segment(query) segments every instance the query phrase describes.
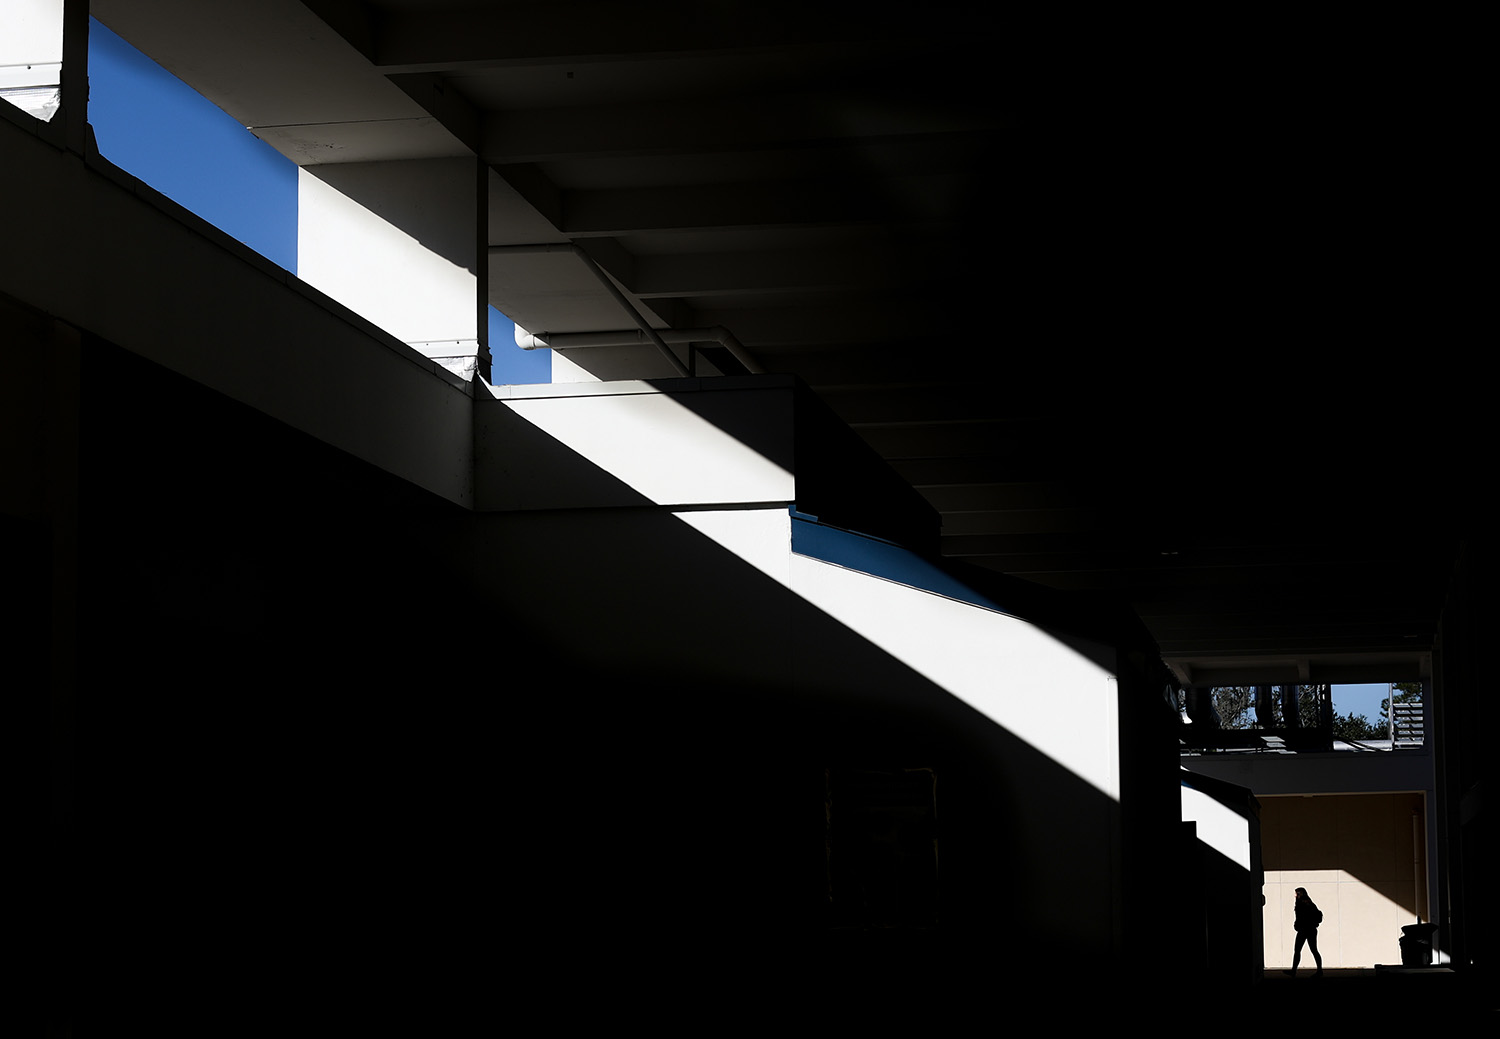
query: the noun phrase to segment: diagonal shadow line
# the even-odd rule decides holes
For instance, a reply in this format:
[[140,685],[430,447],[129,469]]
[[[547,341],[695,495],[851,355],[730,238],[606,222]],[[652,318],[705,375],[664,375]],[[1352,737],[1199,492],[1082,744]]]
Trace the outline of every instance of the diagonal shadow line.
[[[1429,868],[1425,811],[1419,791],[1373,791],[1369,793],[1302,796],[1267,796],[1262,801],[1266,832],[1266,872],[1290,873],[1331,871],[1348,876],[1374,896],[1406,915],[1405,924],[1415,922],[1420,908],[1423,920],[1431,919],[1426,872]],[[1412,867],[1413,850],[1409,820],[1414,809],[1422,813],[1416,848],[1420,864]],[[1391,950],[1388,954],[1393,961],[1399,956],[1396,931],[1391,930]],[[1414,886],[1418,880],[1422,886],[1420,902]]]
[[[522,977],[540,981],[561,962],[601,993],[629,994],[669,969],[676,983],[752,990],[802,966],[825,995],[886,983],[992,992],[996,968],[1034,973],[1073,955],[1114,959],[1120,806],[924,676],[653,504],[476,514],[451,506],[262,415],[121,354],[115,368],[93,358],[86,468],[93,522],[86,557],[87,666],[112,816],[100,880],[110,928],[142,964],[170,964],[206,1008],[274,962],[279,979],[268,1009],[316,994],[374,1014],[390,1000],[418,1014],[442,993],[485,992],[497,932],[531,955]],[[857,768],[927,767],[938,775],[939,931],[919,935],[828,931],[823,770],[844,764]],[[154,605],[129,578],[144,549],[163,571],[256,584],[264,601],[252,630],[222,633],[200,618],[217,593],[195,596],[184,613]],[[213,956],[188,965],[184,949],[213,949]],[[228,549],[245,565],[211,570]],[[475,627],[502,634],[473,648]]]
[[[642,432],[637,414],[621,412],[619,429],[601,430],[598,419],[613,416],[587,399],[527,400],[527,410],[516,415],[506,403],[482,406],[476,422],[483,447],[476,451],[482,468],[520,456],[528,466],[537,458],[542,459],[543,475],[531,481],[535,486],[520,488],[513,500],[537,499],[562,504],[641,505],[647,483],[677,502],[684,500],[681,484],[693,489],[693,476],[664,482],[656,471],[660,462],[644,457],[654,450],[672,451],[681,437],[703,437],[711,429],[723,438],[725,430],[703,419],[701,408],[683,425],[684,412],[666,394],[639,394],[634,389],[623,396],[628,409],[650,409],[650,427]],[[830,573],[800,591],[804,596],[819,588],[825,608],[837,609],[846,622],[880,630],[882,645],[906,645],[901,655],[931,676],[934,670],[950,676],[937,681],[972,704],[985,703],[984,711],[1005,710],[1008,718],[1029,719],[1022,735],[1053,754],[1081,738],[1088,727],[1076,726],[1064,735],[1062,722],[1042,722],[1046,710],[1035,702],[1060,686],[1080,695],[1080,675],[1072,652],[1023,646],[1015,636],[1046,630],[1021,620],[1001,621],[985,611],[946,608],[926,596],[887,602],[885,616],[862,609],[857,601],[875,594],[890,596],[890,586],[883,581],[868,585],[866,594],[835,593],[829,599],[829,582],[842,579]],[[780,529],[771,529],[769,550],[763,543],[766,535],[752,535],[744,550],[733,541],[745,534],[703,529],[727,548],[751,562],[748,552],[762,557],[753,562],[790,587],[795,583],[793,573],[805,573],[784,557],[793,545],[784,520]],[[1100,784],[1108,794],[1118,791],[1117,766],[1111,759],[1101,774],[1097,763],[1082,760],[1074,748],[1073,767]],[[1091,699],[1104,694],[1104,702],[1095,706],[1105,711],[1105,719],[1094,723],[1106,727],[1105,743],[1114,739],[1115,685],[1104,687],[1097,676],[1092,679]],[[913,643],[906,628],[889,625],[888,615],[905,612],[915,624],[919,607],[928,614],[923,639]],[[1102,645],[1069,640],[1102,673],[1115,663]],[[952,602],[983,602],[992,610],[993,604],[964,590],[951,579],[940,591]],[[569,458],[599,450],[627,471],[620,480],[590,458]],[[769,485],[771,492],[802,494],[803,484],[786,478]],[[1011,669],[1008,681],[974,673],[981,666]],[[725,438],[736,453],[744,450],[743,428]],[[601,387],[599,405],[615,408],[615,400]],[[759,426],[785,425],[786,415],[777,414]],[[955,641],[951,629],[967,629],[971,641]],[[475,481],[482,488],[504,482],[485,475]],[[785,394],[760,396],[773,405],[785,404]],[[718,407],[718,413],[745,418],[744,413]],[[940,652],[926,645],[945,640],[948,644]],[[1050,685],[1036,673],[1042,667],[1049,671]],[[732,467],[736,458],[726,453],[723,464]],[[663,442],[662,429],[669,430],[673,442]],[[997,688],[1009,685],[1013,690],[996,696]],[[1119,752],[1111,745],[1105,752],[1112,759]],[[535,421],[547,430],[525,428]],[[616,435],[626,441],[626,451],[615,440]],[[482,503],[492,496],[481,491]]]
[[[788,847],[743,847],[741,827],[773,834],[801,828],[816,845],[815,777],[826,764],[935,768],[943,786],[944,889],[954,894],[956,927],[994,928],[1017,916],[1010,892],[1027,889],[1049,904],[1049,938],[1083,948],[1102,939],[1096,925],[1111,914],[1111,896],[1093,871],[1107,854],[1119,806],[1081,779],[865,638],[659,509],[626,509],[607,517],[572,513],[494,514],[478,517],[469,551],[476,589],[508,589],[484,598],[483,611],[522,648],[516,661],[545,663],[537,681],[507,695],[505,708],[535,753],[566,763],[589,762],[562,800],[592,806],[604,785],[670,780],[676,807],[668,810],[694,834],[685,840],[708,859],[725,862],[790,896],[776,879],[801,873]],[[734,896],[731,910],[712,876],[697,876],[685,885],[742,927],[791,926],[786,906],[812,907],[810,888],[786,899]],[[656,811],[587,811],[588,828],[628,844],[659,823]],[[800,793],[787,789],[799,772],[806,784]]]
[[[692,821],[691,844],[738,876],[777,890],[777,898],[736,896],[732,909],[710,875],[677,878],[704,904],[749,928],[804,927],[818,895],[813,886],[766,878],[807,877],[812,863],[795,863],[794,842],[747,849],[738,829],[753,819],[769,834],[801,829],[808,848],[819,841],[807,784],[830,762],[866,767],[935,767],[944,793],[943,881],[954,933],[984,934],[1026,918],[1009,893],[1026,889],[1047,909],[1042,945],[1107,956],[1114,897],[1098,871],[1110,858],[1120,810],[1115,801],[878,645],[705,536],[560,442],[507,412],[479,417],[491,435],[512,435],[560,485],[575,479],[611,507],[492,512],[476,516],[465,545],[478,609],[523,647],[515,662],[543,662],[538,683],[508,695],[507,706],[533,751],[582,770],[556,786],[550,799],[588,807],[586,828],[611,845],[635,843],[654,824],[647,814],[596,807],[600,786],[669,780],[683,817]],[[685,789],[706,778],[710,788]]]

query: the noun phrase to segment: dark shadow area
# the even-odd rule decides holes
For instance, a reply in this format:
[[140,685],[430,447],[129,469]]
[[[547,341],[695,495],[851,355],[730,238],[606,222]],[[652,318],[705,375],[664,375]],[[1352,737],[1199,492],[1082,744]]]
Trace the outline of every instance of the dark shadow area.
[[[1,527],[15,589],[2,594],[11,636],[51,642],[50,678],[59,715],[79,696],[84,838],[63,827],[55,917],[98,1018],[124,1032],[212,1034],[252,1022],[266,1033],[445,1034],[489,1029],[512,1016],[568,1025],[690,1018],[697,1032],[760,1011],[849,1032],[849,1026],[1110,1018],[1114,1028],[1148,997],[1182,1027],[1301,1020],[1209,991],[1202,957],[1183,957],[1174,758],[1151,649],[1070,618],[1077,645],[1118,646],[1122,802],[1116,804],[890,655],[697,535],[667,512],[628,496],[477,516],[137,357],[144,353],[338,441],[343,419],[374,416],[364,455],[450,494],[466,472],[468,399],[445,373],[87,155],[82,102],[86,81],[72,75],[63,129],[14,133],[3,118],[16,239],[4,285],[39,310],[114,341],[84,337],[71,385],[35,412],[21,403],[18,437],[81,437],[79,472],[55,454],[21,479],[68,486],[29,490]],[[1323,107],[1291,129],[1266,113],[1265,93],[1243,84],[1229,106],[1173,64],[1110,37],[1066,60],[1006,65],[1030,34],[958,48],[944,29],[903,54],[909,11],[878,14],[894,40],[851,69],[884,82],[904,62],[918,87],[892,83],[889,98],[955,99],[1004,116],[957,132],[949,155],[922,156],[947,187],[872,193],[857,166],[884,149],[803,149],[831,161],[811,181],[770,181],[762,199],[797,222],[890,221],[900,290],[839,300],[856,351],[810,342],[796,366],[815,385],[906,382],[936,352],[1001,404],[929,416],[977,426],[964,448],[993,463],[994,480],[1081,481],[1120,523],[1079,552],[1079,564],[1122,575],[1179,549],[1243,541],[1294,574],[1304,538],[1338,544],[1320,577],[1334,605],[1409,587],[1416,628],[1392,628],[1440,646],[1434,812],[1446,861],[1437,913],[1452,919],[1464,964],[1493,965],[1488,549],[1463,545],[1484,480],[1473,478],[1484,443],[1474,368],[1422,345],[1465,339],[1454,286],[1475,283],[1460,251],[1429,248],[1455,193],[1386,206],[1471,166],[1449,147],[1407,147],[1395,161],[1326,126],[1340,113]],[[895,911],[841,915],[830,883],[830,775],[933,777],[930,817],[909,790],[866,789],[852,799],[912,824],[865,829],[865,841],[911,859],[926,834],[936,843],[913,896],[897,893]],[[839,454],[807,460],[822,476],[803,504],[815,516],[919,547],[933,533],[871,462],[882,448],[846,466]],[[750,48],[805,29],[839,42],[869,26],[875,8],[732,7],[765,33],[710,32],[675,6],[641,37],[618,40],[617,54],[653,55],[642,44]],[[511,186],[601,247],[618,231],[647,224],[584,220],[622,156],[590,134],[576,153],[604,159],[566,173],[522,161]],[[1163,642],[1256,639],[1221,606],[1288,602],[1273,574],[1181,600],[1218,607],[1200,619],[1164,613]],[[402,39],[418,5],[317,3],[394,66],[443,38]],[[1473,512],[1458,523],[1426,501],[1359,522],[1374,489],[1472,487],[1428,498]],[[609,53],[612,18],[560,26],[550,39],[586,55]],[[415,435],[413,412],[463,417],[431,452],[384,450],[429,442]],[[535,478],[584,465],[537,440]],[[686,193],[706,201],[722,187],[692,161]],[[1302,104],[1297,77],[1283,76],[1270,112]],[[403,375],[419,370],[435,392],[408,408]],[[688,100],[665,126],[713,132]],[[1369,432],[1357,421],[1381,398],[1395,414]],[[447,53],[487,64],[477,33]],[[663,312],[692,313],[688,297],[658,295]],[[1297,647],[1292,619],[1263,648]],[[514,49],[515,68],[563,52]],[[280,380],[316,393],[256,394]]]
[[[479,608],[513,636],[522,660],[550,662],[534,684],[507,697],[507,714],[527,734],[530,753],[552,763],[531,831],[558,834],[543,844],[560,849],[535,880],[552,892],[534,939],[562,959],[576,951],[576,921],[609,921],[604,938],[591,932],[589,959],[600,976],[635,977],[628,962],[653,933],[696,952],[670,958],[672,976],[699,988],[790,1008],[797,993],[855,1017],[897,1007],[932,1013],[980,1005],[1080,958],[1099,965],[1101,988],[1120,986],[1136,965],[1115,951],[1108,922],[1133,896],[1105,880],[1119,853],[1120,806],[887,654],[659,510],[616,510],[607,523],[580,513],[483,516],[474,527],[474,587],[491,605]],[[827,769],[886,773],[929,768],[937,783],[937,924],[932,927],[829,928],[823,793]],[[501,578],[522,592],[525,614],[492,593]],[[1160,876],[1164,844],[1135,851]],[[1157,935],[1129,932],[1126,948]]]
[[585,458],[508,407],[504,400],[487,400],[481,395],[474,403],[475,441],[475,500],[478,511],[522,510],[527,511],[611,507],[655,507],[649,498],[597,464]]
[[1471,973],[1459,973],[1443,968],[1421,970],[1327,969],[1321,979],[1314,978],[1305,961],[1298,978],[1288,977],[1278,970],[1265,972],[1256,995],[1255,1016],[1315,1026],[1346,1027],[1371,1015],[1377,1016],[1382,1029],[1421,1031],[1452,1029],[1485,1031],[1500,1023],[1500,1012],[1493,992]]
[[[78,686],[86,842],[78,848],[82,926],[96,937],[97,995],[112,1020],[149,1020],[166,1032],[213,1031],[226,1014],[270,1023],[301,1007],[344,1008],[353,1020],[416,1014],[415,994],[433,995],[435,984],[477,985],[482,963],[473,930],[455,925],[483,914],[495,843],[477,827],[475,792],[495,784],[465,700],[476,673],[460,614],[447,610],[453,556],[445,551],[463,511],[234,402],[105,343],[86,341],[83,365]],[[423,1011],[440,1021],[457,1008],[438,1004]]]
[[825,851],[827,858],[827,897],[832,926],[864,929],[883,928],[932,928],[938,924],[940,850],[937,831],[938,785],[935,772],[922,768],[876,770],[847,768],[825,770]]
[[[825,523],[892,541],[930,555],[936,554],[939,520],[936,511],[800,380],[790,376],[760,376],[748,378],[705,381],[703,393],[677,393],[673,399],[703,419],[797,476],[797,510]],[[786,422],[768,422],[765,404],[753,410],[735,409],[732,395],[710,392],[717,387],[729,388],[784,385],[792,390],[784,404]],[[652,385],[668,393],[674,388],[675,380],[652,380]]]
[[[1134,973],[1108,927],[1123,892],[1101,881],[1117,862],[1121,807],[934,685],[658,509],[484,515],[468,513],[125,352],[91,339],[84,352],[79,682],[90,838],[78,850],[82,924],[101,936],[111,1013],[190,1033],[248,1002],[247,1017],[273,1021],[306,1007],[386,1028],[479,1021],[492,1014],[496,971],[543,1005],[576,997],[579,986],[614,1010],[720,997],[790,1010],[810,998],[841,1020],[977,1008],[1075,960],[1105,965],[1099,984],[1114,988]],[[830,928],[825,790],[828,770],[885,771],[929,768],[941,787],[935,925]]]
[[1252,984],[1263,968],[1263,873],[1260,806],[1248,789],[1184,770],[1178,774],[1183,788],[1205,794],[1217,808],[1235,815],[1244,822],[1245,866],[1203,840],[1198,827],[1212,828],[1212,823],[1185,820],[1180,824],[1181,846],[1178,853],[1183,866],[1180,911],[1192,918],[1188,929],[1196,956],[1201,958],[1206,976]]
[[[110,345],[88,340],[85,360],[79,610],[88,843],[76,849],[82,925],[101,933],[112,1009],[190,1034],[256,994],[246,1015],[274,1022],[302,1009],[392,1030],[487,1020],[497,971],[545,1006],[586,991],[610,1012],[671,1014],[727,1001],[779,1013],[814,1004],[833,1021],[876,1023],[979,1010],[1084,968],[1102,1019],[1163,963],[1197,976],[1160,907],[1170,899],[1170,842],[1121,823],[1157,799],[1143,773],[1126,775],[1127,807],[1121,807],[905,666],[655,507],[491,515],[470,514]],[[829,900],[827,778],[830,772],[890,773],[929,769],[938,790],[935,924],[840,927]],[[1124,944],[1101,941],[1099,922],[1119,913]],[[524,964],[504,969],[496,943],[524,951]]]
[[415,159],[405,163],[377,162],[315,162],[302,168],[385,222],[411,237],[431,252],[470,272],[475,271],[473,228],[474,203],[452,208],[432,206],[432,198],[472,200],[476,194],[474,161],[457,158]]

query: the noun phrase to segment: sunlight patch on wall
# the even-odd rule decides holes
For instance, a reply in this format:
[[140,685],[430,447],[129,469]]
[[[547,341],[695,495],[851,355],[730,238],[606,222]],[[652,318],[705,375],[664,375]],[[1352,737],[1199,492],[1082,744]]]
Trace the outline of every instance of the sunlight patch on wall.
[[[1290,967],[1295,949],[1294,911],[1295,887],[1304,887],[1325,916],[1318,930],[1318,941],[1325,968],[1352,968],[1401,963],[1401,927],[1416,922],[1416,916],[1394,896],[1344,869],[1266,871],[1263,925],[1265,967],[1279,969]],[[1310,952],[1304,948],[1301,966],[1304,970],[1314,966]]]
[[586,393],[587,383],[578,395],[506,399],[505,406],[657,504],[668,505],[710,502],[790,501],[795,491],[792,476],[785,469],[644,382],[635,385],[639,392],[620,393],[621,383],[613,383],[607,396]]
[[440,255],[304,168],[298,170],[297,273],[302,279],[434,361],[466,379],[474,374],[478,349],[475,310],[475,278],[472,272]]
[[1251,869],[1249,823],[1244,817],[1205,794],[1184,784],[1181,788],[1181,819],[1196,823],[1197,838],[1246,871]]
[[[682,522],[782,585],[1116,801],[1120,791],[1118,695],[1115,677],[1108,669],[1029,622],[986,608],[792,552],[789,504],[797,493],[792,473],[644,381],[638,384],[582,384],[551,396],[500,398],[507,408],[659,505],[759,504],[767,507],[700,509],[672,513]],[[764,426],[791,428],[790,413],[775,419],[763,416]]]
[[1118,707],[1116,682],[1111,672],[1024,620],[790,552],[790,517],[783,511],[679,512],[678,518],[933,682],[1114,800],[1119,800]]

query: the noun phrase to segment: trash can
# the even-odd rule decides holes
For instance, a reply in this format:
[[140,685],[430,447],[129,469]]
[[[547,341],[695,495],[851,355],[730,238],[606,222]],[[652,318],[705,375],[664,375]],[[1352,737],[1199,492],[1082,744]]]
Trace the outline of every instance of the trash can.
[[1427,922],[1403,926],[1400,940],[1401,960],[1403,966],[1426,966],[1432,964],[1433,946],[1433,938],[1438,926]]

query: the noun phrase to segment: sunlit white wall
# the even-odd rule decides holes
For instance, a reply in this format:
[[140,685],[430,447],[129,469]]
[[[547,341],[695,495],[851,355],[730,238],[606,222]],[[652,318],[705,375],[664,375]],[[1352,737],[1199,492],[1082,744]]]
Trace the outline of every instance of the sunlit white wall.
[[61,0],[0,0],[0,97],[46,122],[57,111],[63,46],[63,5]]
[[795,493],[792,473],[649,385],[613,383],[611,393],[570,395],[549,387],[540,396],[525,396],[522,389],[503,399],[504,406],[658,505],[674,504],[791,501]]
[[[677,518],[1006,729],[1113,800],[1120,799],[1118,688],[1113,674],[1093,659],[1025,620],[791,552],[789,502],[796,498],[795,475],[701,414],[719,414],[744,436],[751,430],[766,450],[780,450],[791,430],[790,394],[760,393],[749,401],[732,392],[705,393],[692,410],[645,382],[493,389],[499,404],[658,506],[766,503],[766,508],[699,509],[677,513]],[[515,500],[511,507],[544,508],[583,504],[545,498],[566,475],[554,471],[528,500]],[[525,460],[503,463],[508,472],[524,471]],[[503,453],[512,440],[496,442],[487,454]]]
[[1196,823],[1197,838],[1248,872],[1251,867],[1249,823],[1244,817],[1200,791],[1183,784],[1181,788],[1182,820]]
[[447,259],[302,168],[298,180],[298,276],[423,354],[466,376],[472,373],[479,340],[476,278],[473,273]]
[[1009,922],[1020,935],[996,957],[1022,957],[1020,942],[1101,962],[1119,952],[1122,930],[1120,701],[1113,648],[1057,635],[1028,620],[918,587],[916,567],[902,570],[883,555],[866,560],[876,573],[793,552],[791,505],[798,493],[795,386],[768,376],[747,380],[700,380],[666,392],[647,382],[495,387],[475,402],[480,509],[497,522],[475,555],[477,572],[496,574],[535,624],[529,649],[611,677],[621,688],[662,689],[660,708],[686,711],[688,728],[707,726],[693,741],[742,754],[737,726],[764,727],[777,753],[822,763],[846,760],[943,769],[949,834],[946,878],[955,920]]
[[790,519],[784,512],[718,511],[682,513],[679,518],[975,709],[1113,799],[1119,800],[1118,697],[1113,674],[1027,621],[790,552]]

